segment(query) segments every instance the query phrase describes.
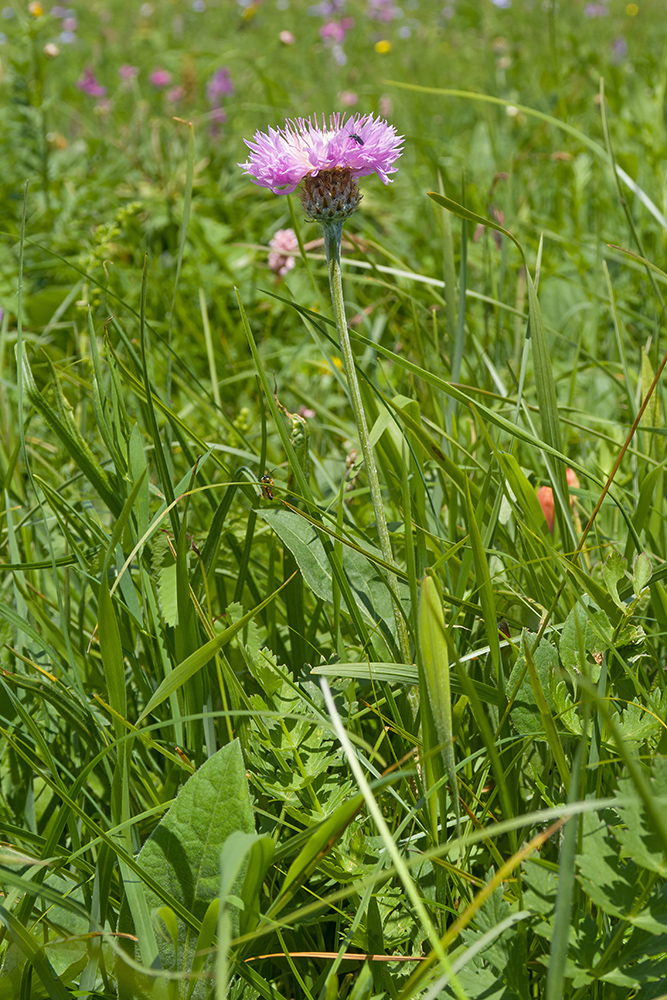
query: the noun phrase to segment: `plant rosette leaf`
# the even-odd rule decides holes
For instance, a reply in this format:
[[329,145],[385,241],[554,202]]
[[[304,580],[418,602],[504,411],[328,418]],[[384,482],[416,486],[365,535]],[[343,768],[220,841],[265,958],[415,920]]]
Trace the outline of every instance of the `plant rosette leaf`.
[[[228,837],[239,831],[249,835],[255,833],[254,818],[240,744],[237,740],[225,746],[205,762],[182,787],[173,804],[141,849],[137,860],[142,868],[200,922],[205,920],[209,906],[219,896],[221,851]],[[159,917],[164,902],[146,886],[144,892],[156,931],[159,953],[163,968],[180,972],[192,970],[198,943],[197,933],[177,918],[177,950],[172,942],[172,934]],[[176,997],[197,999],[210,995],[214,956],[210,954],[204,963],[197,962],[200,978],[191,991],[192,982],[187,979],[178,980]],[[121,913],[118,929],[125,931],[132,923],[126,907]],[[238,934],[238,912],[231,910],[233,934]],[[241,869],[233,887],[240,889],[244,873]],[[122,979],[128,981],[128,970],[123,970]]]

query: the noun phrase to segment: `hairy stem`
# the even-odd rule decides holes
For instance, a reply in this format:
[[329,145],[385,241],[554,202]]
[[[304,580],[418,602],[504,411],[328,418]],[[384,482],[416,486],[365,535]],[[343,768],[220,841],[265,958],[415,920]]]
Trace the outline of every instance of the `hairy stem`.
[[[367,473],[372,503],[375,515],[382,556],[385,561],[392,564],[394,560],[377,469],[375,462],[356,372],[354,357],[351,346],[345,314],[341,276],[340,257],[343,221],[334,221],[323,224],[324,238],[333,311],[342,354],[348,389]],[[401,654],[406,664],[411,662],[408,633],[398,600],[397,578],[389,572],[388,581],[394,602],[394,615]]]

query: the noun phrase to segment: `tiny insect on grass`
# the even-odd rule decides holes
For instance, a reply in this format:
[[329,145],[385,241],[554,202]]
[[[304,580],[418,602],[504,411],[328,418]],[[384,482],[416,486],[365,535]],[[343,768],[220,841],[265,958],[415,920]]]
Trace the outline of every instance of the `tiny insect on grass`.
[[269,500],[274,500],[274,495],[272,487],[274,483],[273,477],[265,473],[260,480],[263,496]]

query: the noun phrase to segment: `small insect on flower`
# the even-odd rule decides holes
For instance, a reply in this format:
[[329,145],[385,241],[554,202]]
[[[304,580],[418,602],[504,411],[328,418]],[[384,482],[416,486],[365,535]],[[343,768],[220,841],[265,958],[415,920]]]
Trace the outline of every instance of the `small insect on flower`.
[[274,500],[274,495],[272,487],[275,484],[273,479],[269,474],[264,474],[260,481],[264,497],[269,500]]
[[358,145],[363,146],[365,144],[363,139],[358,135],[354,133],[352,133],[351,135],[350,133],[350,138],[355,141]]

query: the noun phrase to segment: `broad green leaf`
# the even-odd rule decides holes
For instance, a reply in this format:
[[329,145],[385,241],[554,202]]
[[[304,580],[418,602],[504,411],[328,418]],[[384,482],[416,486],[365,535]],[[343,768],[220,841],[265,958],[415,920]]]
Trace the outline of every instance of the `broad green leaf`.
[[[316,596],[330,603],[332,599],[332,580],[329,562],[318,532],[308,520],[284,508],[260,510],[259,515],[267,522],[293,554],[306,583]],[[356,548],[345,545],[343,549],[343,567],[351,590],[359,610],[381,630],[390,629],[393,635],[393,603],[385,582],[375,564]],[[402,605],[409,608],[409,589],[403,580],[397,583]],[[380,558],[380,553],[370,552]]]
[[574,678],[579,672],[594,682],[598,680],[603,655],[610,646],[612,638],[612,628],[606,613],[579,600],[565,621],[560,638],[560,655],[563,666]]
[[71,1000],[69,991],[65,987],[55,973],[43,946],[17,919],[11,912],[0,904],[0,921],[9,933],[11,939],[25,958],[32,964],[34,972],[47,995],[52,1000]]
[[[244,762],[239,742],[235,741],[225,746],[205,762],[188,780],[178,794],[174,803],[143,846],[138,858],[141,867],[188,909],[196,919],[204,922],[212,902],[219,897],[220,859],[223,844],[236,832],[254,836],[254,817],[249,795]],[[191,970],[198,945],[198,937],[192,929],[178,919],[178,952],[174,951],[169,935],[160,932],[158,915],[163,903],[148,887],[145,898],[158,930],[158,946],[163,967],[172,970]],[[200,968],[204,975],[191,992],[187,979],[178,982],[178,997],[204,998],[210,993],[214,961],[210,955]],[[238,917],[233,915],[232,924],[238,928]]]

